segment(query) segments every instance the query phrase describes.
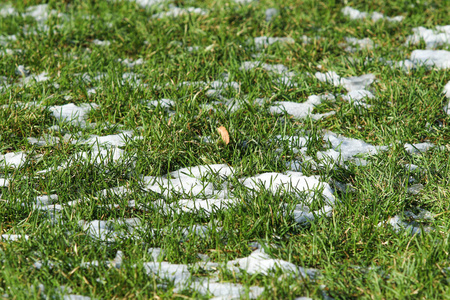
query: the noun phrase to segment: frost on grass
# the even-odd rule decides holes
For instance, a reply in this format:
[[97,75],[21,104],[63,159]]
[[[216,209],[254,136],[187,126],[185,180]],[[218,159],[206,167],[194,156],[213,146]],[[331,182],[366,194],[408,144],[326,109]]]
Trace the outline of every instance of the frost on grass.
[[391,22],[401,22],[404,18],[403,16],[389,17],[385,16],[381,13],[377,12],[370,13],[366,12],[362,12],[358,10],[348,6],[345,6],[341,11],[343,15],[353,20],[359,20],[366,19],[370,17],[374,22],[381,20],[385,20]]
[[413,33],[412,35],[408,36],[406,44],[419,44],[423,40],[426,45],[426,49],[432,49],[436,47],[445,45],[450,43],[450,24],[445,26],[436,26],[435,29],[428,29],[424,27],[417,27],[412,29]]
[[329,99],[334,100],[334,96],[325,95],[321,96],[313,95],[309,96],[307,101],[302,103],[298,103],[285,101],[280,101],[274,102],[270,108],[270,112],[275,113],[281,113],[285,112],[297,119],[303,119],[308,117],[308,116],[316,120],[335,114],[334,111],[322,114],[312,114],[313,109],[318,105],[322,103],[323,100],[327,100]]

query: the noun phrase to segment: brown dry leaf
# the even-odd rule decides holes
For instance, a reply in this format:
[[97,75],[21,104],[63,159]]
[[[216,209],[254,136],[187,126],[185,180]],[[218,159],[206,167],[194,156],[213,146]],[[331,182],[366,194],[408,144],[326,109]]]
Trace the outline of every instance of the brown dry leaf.
[[220,126],[217,130],[218,130],[224,143],[228,145],[230,141],[230,139],[229,134],[227,130],[224,126]]

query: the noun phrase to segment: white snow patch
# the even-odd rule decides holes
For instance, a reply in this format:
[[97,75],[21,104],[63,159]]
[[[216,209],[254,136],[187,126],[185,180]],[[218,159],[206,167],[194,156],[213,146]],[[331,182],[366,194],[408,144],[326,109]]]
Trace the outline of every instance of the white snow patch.
[[268,8],[267,10],[266,8],[265,14],[265,18],[266,22],[270,22],[273,18],[279,15],[279,10],[275,8]]
[[258,49],[261,49],[273,44],[277,43],[284,44],[294,44],[295,42],[296,41],[292,38],[288,37],[272,37],[263,36],[259,37],[255,37],[254,40],[255,47]]
[[415,154],[417,154],[425,152],[434,147],[435,147],[435,145],[431,143],[425,142],[423,143],[410,144],[406,143],[404,146],[405,150],[410,153]]
[[253,252],[247,257],[234,260],[228,262],[227,265],[228,268],[236,272],[243,270],[250,275],[258,274],[267,275],[277,270],[277,269],[281,269],[283,272],[291,274],[297,277],[310,278],[314,278],[318,270],[312,269],[308,269],[306,270],[291,263],[280,259],[273,259],[261,249],[258,249]]
[[85,121],[91,109],[97,109],[98,105],[94,103],[83,103],[78,106],[72,103],[67,104],[59,106],[50,106],[49,109],[55,118],[60,121],[67,122],[80,126],[85,124]]
[[298,103],[285,101],[280,101],[274,102],[274,105],[269,108],[271,113],[282,113],[285,111],[289,114],[298,119],[303,119],[309,116],[316,120],[335,114],[334,111],[328,113],[322,114],[312,114],[312,110],[324,100],[329,99],[334,99],[334,96],[321,96],[313,95],[309,96],[307,101],[302,103]]
[[343,95],[342,98],[347,101],[354,104],[355,105],[366,107],[366,108],[371,106],[367,104],[366,104],[364,100],[367,99],[372,99],[376,97],[370,92],[366,90],[351,90],[347,95]]
[[422,39],[425,43],[427,49],[431,49],[443,45],[450,44],[450,24],[445,26],[438,26],[434,29],[428,29],[424,27],[417,27],[412,29],[413,35],[408,36],[406,44],[419,44]]
[[23,239],[28,241],[29,237],[28,235],[6,234],[2,234],[0,240],[8,242],[13,241],[19,241]]
[[52,145],[58,143],[59,143],[60,139],[57,137],[56,137],[49,135],[45,134],[42,136],[37,138],[33,137],[28,137],[27,139],[28,143],[33,144],[31,145],[42,146]]
[[[419,234],[423,232],[431,232],[434,228],[430,226],[421,226],[416,220],[427,220],[432,221],[434,218],[432,214],[428,211],[419,208],[419,214],[417,215],[409,211],[405,211],[402,215],[396,215],[387,221],[381,222],[377,225],[380,227],[384,224],[390,224],[394,230],[398,233],[403,231],[412,235]],[[409,222],[404,220],[405,217],[413,220]]]
[[[257,190],[261,190],[263,188],[274,193],[280,192],[285,193],[301,194],[305,192],[310,192],[315,193],[316,190],[321,190],[323,196],[329,205],[333,205],[335,201],[332,189],[328,183],[320,181],[318,176],[305,176],[300,172],[286,172],[286,174],[277,173],[271,172],[273,173],[263,173],[252,177],[241,179],[240,180],[243,185],[250,189]],[[307,193],[310,197],[306,201],[312,201],[313,199],[311,193]]]
[[113,147],[121,147],[126,145],[126,143],[127,139],[131,138],[133,132],[127,131],[121,133],[112,135],[102,136],[92,135],[88,138],[89,139],[76,141],[76,143],[83,144],[87,144],[92,145],[96,144],[110,148]]
[[359,154],[376,154],[380,151],[384,151],[389,148],[386,146],[374,146],[365,142],[361,140],[341,136],[331,132],[327,132],[324,136],[323,140],[330,142],[332,149],[325,151],[319,151],[316,156],[320,159],[328,158],[335,162],[340,163],[348,160]]
[[[450,84],[450,80],[444,87],[443,92],[446,98],[450,99]],[[444,105],[444,112],[445,112],[450,115],[450,100],[449,101],[445,107]]]
[[362,90],[366,89],[369,85],[373,83],[376,78],[374,74],[367,74],[359,76],[352,77],[348,77],[344,78],[339,76],[335,71],[331,71],[324,73],[318,72],[314,75],[319,81],[331,83],[335,86],[342,86],[349,91]]
[[134,61],[130,59],[120,59],[119,57],[118,62],[119,62],[129,68],[134,68],[135,66],[144,64],[145,61],[141,58],[138,59]]
[[[368,50],[373,49],[374,45],[374,41],[369,38],[359,39],[352,37],[345,37],[345,41],[350,45],[357,47],[361,49],[366,49]],[[357,49],[353,47],[349,46],[345,48],[345,50],[352,53],[356,51]]]
[[430,66],[442,69],[446,69],[450,68],[450,52],[445,50],[414,50],[411,54],[411,60],[414,64],[419,65]]
[[4,155],[0,155],[0,167],[4,167],[6,164],[6,167],[11,167],[18,168],[22,166],[25,163],[27,155],[23,152],[11,152]]
[[157,5],[160,5],[168,1],[169,0],[129,0],[130,2],[134,2],[140,6],[146,8],[148,8],[153,7]]
[[99,39],[94,39],[92,42],[92,44],[99,46],[104,46],[106,47],[111,45],[111,42],[109,41],[97,40]]
[[131,218],[129,219],[121,219],[104,221],[102,220],[94,220],[89,222],[81,220],[79,223],[83,230],[92,237],[101,241],[112,242],[119,238],[124,239],[122,238],[133,237],[133,230],[140,228],[141,223],[139,219],[135,218]]
[[15,8],[10,5],[5,5],[0,8],[0,16],[5,17],[15,15],[17,15],[17,10],[16,12]]
[[169,17],[174,18],[179,17],[183,15],[194,14],[200,15],[204,15],[208,14],[208,11],[200,8],[196,8],[192,7],[182,8],[172,6],[168,11],[155,14],[151,17],[156,18],[160,18]]
[[21,85],[25,85],[25,86],[36,83],[47,81],[50,79],[47,72],[43,72],[37,75],[31,75],[23,78],[20,83]]
[[170,109],[174,107],[175,107],[176,104],[175,101],[171,100],[172,99],[168,99],[162,98],[164,99],[148,101],[147,104],[148,106],[152,106],[155,107],[159,106],[166,109]]
[[203,180],[205,176],[216,175],[224,179],[233,174],[234,169],[224,164],[214,164],[212,165],[206,165],[184,168],[172,172],[166,176],[159,177],[147,176],[143,178],[144,185],[144,189],[163,194],[165,196],[170,196],[176,193],[187,194],[193,197],[204,196],[206,197],[225,198],[227,192],[223,189],[218,189],[214,188],[214,184],[211,182]]
[[390,22],[401,22],[404,18],[403,16],[389,17],[384,16],[383,14],[378,12],[374,12],[371,14],[367,12],[362,12],[358,10],[348,6],[345,6],[341,11],[344,16],[348,17],[353,20],[358,20],[366,19],[370,17],[371,17],[374,22],[385,19],[386,20]]
[[8,187],[10,184],[10,180],[4,178],[0,178],[0,187]]

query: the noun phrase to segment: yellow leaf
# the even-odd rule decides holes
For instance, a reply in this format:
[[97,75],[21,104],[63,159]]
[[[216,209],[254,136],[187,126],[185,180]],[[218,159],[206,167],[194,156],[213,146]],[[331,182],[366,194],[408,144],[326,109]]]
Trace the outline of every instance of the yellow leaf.
[[217,130],[218,130],[224,143],[228,145],[230,140],[229,134],[227,130],[224,126],[220,126]]

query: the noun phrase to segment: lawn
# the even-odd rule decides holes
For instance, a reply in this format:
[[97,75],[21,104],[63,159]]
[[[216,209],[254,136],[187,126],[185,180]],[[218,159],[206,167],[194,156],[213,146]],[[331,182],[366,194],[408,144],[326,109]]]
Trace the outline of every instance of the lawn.
[[450,15],[447,1],[232,0],[75,0],[55,1],[24,0],[0,2],[0,297],[7,299],[373,299],[450,299]]

